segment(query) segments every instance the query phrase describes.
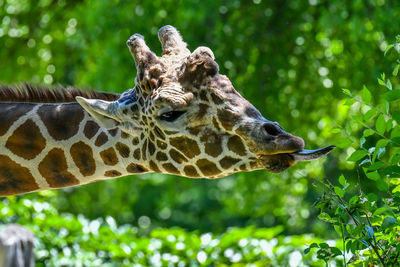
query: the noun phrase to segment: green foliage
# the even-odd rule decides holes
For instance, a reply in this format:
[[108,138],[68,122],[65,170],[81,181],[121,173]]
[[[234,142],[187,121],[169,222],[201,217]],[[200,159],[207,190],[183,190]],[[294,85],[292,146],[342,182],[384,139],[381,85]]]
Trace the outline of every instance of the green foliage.
[[[333,144],[339,147],[325,160],[299,164],[279,175],[262,171],[242,173],[218,180],[195,180],[156,174],[127,177],[63,190],[30,194],[16,198],[6,198],[1,201],[0,223],[17,222],[30,227],[38,238],[38,265],[69,266],[95,265],[110,266],[129,265],[140,260],[146,266],[153,257],[159,261],[174,255],[188,265],[199,265],[197,253],[204,251],[208,257],[203,264],[208,265],[214,252],[221,267],[234,264],[224,253],[232,256],[240,252],[242,262],[260,261],[260,265],[294,266],[305,244],[314,244],[310,254],[302,256],[301,261],[314,267],[334,259],[340,267],[345,251],[347,258],[354,254],[357,264],[364,259],[376,262],[376,254],[369,249],[378,241],[378,253],[383,257],[395,240],[393,234],[398,228],[398,214],[392,197],[400,192],[398,163],[400,159],[399,61],[397,53],[399,40],[390,45],[400,26],[400,1],[374,0],[247,1],[243,0],[217,1],[178,1],[174,0],[130,1],[0,0],[0,82],[5,83],[27,82],[70,85],[106,91],[121,92],[134,85],[135,67],[124,41],[135,32],[143,34],[147,43],[155,52],[161,53],[156,31],[163,25],[170,24],[178,28],[192,51],[199,45],[209,46],[214,52],[222,74],[226,74],[239,92],[259,109],[266,118],[278,122],[288,131],[304,138],[309,149]],[[319,214],[310,207],[320,194],[312,187],[312,181],[323,176],[340,177],[337,183],[325,185],[326,192],[317,206],[324,211]],[[202,244],[202,237],[209,234],[220,243],[212,248]],[[361,226],[357,228],[345,215],[350,206]],[[358,95],[347,89],[342,90],[348,97],[342,101],[341,88],[363,88]],[[276,245],[270,253],[265,251],[265,242]],[[177,249],[179,236],[183,236],[184,250]],[[381,57],[383,51],[387,60],[396,64],[385,64]],[[345,242],[327,242],[343,236]],[[247,246],[239,246],[242,239],[247,240]],[[170,234],[176,238],[174,242],[167,241]],[[383,74],[376,78],[380,72],[391,73],[393,77]],[[312,232],[320,239],[304,234]],[[263,233],[262,237],[255,234],[259,229]],[[339,197],[345,205],[339,208]],[[188,248],[192,246],[192,254],[188,255]],[[101,235],[91,228],[103,231]],[[335,230],[329,231],[332,223]]]
[[212,263],[216,266],[242,266],[242,264],[251,263],[255,266],[296,266],[301,262],[305,264],[313,262],[319,266],[323,266],[310,255],[302,255],[300,251],[303,250],[306,242],[322,242],[322,239],[315,238],[310,235],[282,236],[283,227],[279,226],[271,228],[258,228],[250,226],[245,228],[229,228],[224,234],[201,233],[197,231],[189,232],[179,228],[157,228],[147,235],[140,235],[140,229],[130,225],[118,226],[115,220],[111,217],[89,220],[82,215],[60,214],[54,206],[50,205],[43,199],[30,200],[18,197],[11,197],[0,203],[0,219],[4,224],[17,222],[26,226],[34,232],[37,240],[36,249],[36,262],[38,266],[131,266],[135,263],[139,266],[208,266]]
[[[317,257],[327,262],[337,256],[342,256],[345,266],[350,263],[355,266],[373,266],[377,265],[388,266],[396,266],[400,261],[400,169],[398,165],[400,161],[400,125],[396,119],[399,106],[397,102],[398,98],[393,92],[400,91],[392,88],[390,80],[383,73],[378,82],[388,90],[393,90],[383,94],[372,103],[372,94],[365,86],[361,92],[361,98],[348,91],[345,92],[349,99],[353,99],[354,112],[349,115],[358,125],[362,126],[362,133],[358,140],[356,149],[346,161],[356,162],[357,180],[349,183],[343,174],[338,179],[340,186],[335,186],[328,181],[321,185],[325,188],[324,194],[315,206],[321,211],[318,218],[332,225],[342,240],[342,248],[331,247],[324,243],[312,243],[304,252],[308,253],[312,248],[317,248]],[[366,179],[373,180],[376,187],[380,192],[367,192],[362,189]],[[385,54],[393,48],[400,48],[400,35],[394,44],[388,46]],[[396,76],[400,62],[398,59],[394,69],[393,76]],[[400,50],[397,51],[400,59]]]

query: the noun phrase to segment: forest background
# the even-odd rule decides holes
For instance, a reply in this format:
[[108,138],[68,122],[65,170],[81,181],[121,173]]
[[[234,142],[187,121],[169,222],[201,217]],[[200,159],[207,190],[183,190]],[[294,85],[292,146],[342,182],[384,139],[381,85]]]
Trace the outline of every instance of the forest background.
[[[0,82],[7,84],[26,82],[51,85],[65,85],[119,93],[134,86],[136,69],[125,42],[135,32],[145,36],[147,44],[157,53],[162,51],[156,34],[160,27],[169,24],[178,28],[191,51],[198,46],[208,46],[213,50],[222,74],[226,74],[240,93],[261,111],[267,119],[278,122],[288,131],[305,139],[307,148],[312,149],[334,144],[338,147],[326,158],[297,165],[282,173],[275,174],[264,171],[236,174],[219,180],[187,179],[171,175],[151,174],[133,176],[55,191],[48,191],[0,199],[0,219],[2,223],[18,222],[32,229],[38,237],[36,254],[39,264],[58,266],[117,266],[135,263],[158,265],[209,265],[212,261],[227,264],[245,262],[291,265],[302,262],[324,263],[313,255],[306,254],[302,251],[313,242],[329,241],[332,246],[339,237],[333,227],[317,217],[321,212],[312,205],[324,194],[314,186],[327,179],[333,184],[339,184],[338,179],[342,173],[352,184],[359,183],[365,192],[375,192],[379,199],[386,195],[377,189],[375,182],[356,171],[354,160],[346,160],[357,149],[351,139],[360,137],[362,128],[350,115],[353,108],[342,89],[347,88],[356,94],[365,87],[374,100],[388,90],[377,82],[382,73],[392,73],[397,56],[395,52],[384,53],[400,32],[400,2],[387,0],[238,1],[223,1],[132,1],[0,0]],[[398,88],[398,78],[394,77],[390,85]]]

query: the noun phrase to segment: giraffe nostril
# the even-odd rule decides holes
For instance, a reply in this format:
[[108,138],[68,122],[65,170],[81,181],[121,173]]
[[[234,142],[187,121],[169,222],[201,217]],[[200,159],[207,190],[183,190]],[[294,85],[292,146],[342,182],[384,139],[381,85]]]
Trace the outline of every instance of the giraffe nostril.
[[270,122],[263,124],[263,128],[268,135],[276,136],[277,135],[282,132],[281,128],[278,124]]

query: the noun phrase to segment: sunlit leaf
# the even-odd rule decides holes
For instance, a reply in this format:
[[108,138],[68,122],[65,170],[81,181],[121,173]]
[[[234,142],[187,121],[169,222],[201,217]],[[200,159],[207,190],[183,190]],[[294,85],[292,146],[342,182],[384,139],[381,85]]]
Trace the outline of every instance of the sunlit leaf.
[[384,118],[382,114],[380,115],[379,115],[376,121],[376,122],[375,126],[378,133],[380,134],[384,134],[386,127],[386,123]]
[[347,161],[351,161],[355,162],[361,159],[367,155],[368,153],[367,151],[363,150],[357,150],[353,152],[347,160]]
[[343,93],[349,96],[351,96],[352,95],[350,90],[348,89],[343,88],[342,91]]
[[362,91],[362,99],[365,103],[365,104],[369,105],[371,102],[371,97],[372,97],[370,92],[364,84]]
[[363,136],[366,137],[373,135],[375,132],[371,129],[365,129],[363,133]]
[[378,114],[378,110],[377,110],[373,108],[374,109],[371,109],[365,113],[363,118],[365,118],[363,119],[367,121],[369,120]]
[[377,181],[376,180],[380,179],[380,176],[378,172],[368,172],[370,173],[366,173],[366,175],[369,179],[373,180]]
[[352,141],[350,139],[346,138],[340,138],[340,139],[336,141],[335,145],[340,148],[346,148],[352,145]]
[[397,76],[398,74],[398,70],[399,72],[400,65],[396,65],[392,73],[393,76]]
[[341,176],[338,178],[339,183],[343,186],[345,186],[345,185],[347,182],[344,176],[343,175],[339,175]]
[[396,90],[392,90],[385,93],[383,95],[386,100],[390,102],[400,99],[400,90],[398,89],[394,89]]
[[344,194],[344,191],[340,188],[336,186],[334,188],[335,193],[340,197],[343,198]]

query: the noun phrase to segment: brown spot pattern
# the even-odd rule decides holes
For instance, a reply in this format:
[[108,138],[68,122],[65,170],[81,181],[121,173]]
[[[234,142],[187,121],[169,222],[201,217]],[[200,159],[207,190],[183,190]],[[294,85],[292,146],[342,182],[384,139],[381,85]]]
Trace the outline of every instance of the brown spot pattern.
[[204,144],[205,148],[205,152],[209,155],[215,157],[219,156],[222,152],[223,151],[222,146],[222,138],[217,133],[213,132],[205,134],[200,138],[200,141]]
[[240,137],[238,136],[234,136],[230,137],[227,144],[229,149],[230,150],[235,153],[242,156],[246,155],[246,150],[244,145]]
[[213,125],[217,131],[221,131],[220,127],[215,117],[213,117],[212,120]]
[[167,155],[164,153],[159,151],[156,155],[157,162],[158,161],[167,161],[168,159]]
[[103,132],[101,133],[100,133],[96,139],[95,144],[96,146],[100,146],[104,144],[108,141],[108,136]]
[[188,162],[187,161],[187,160],[184,155],[181,154],[181,153],[174,149],[171,149],[169,152],[169,154],[174,161],[178,163]]
[[117,142],[116,144],[116,148],[121,156],[124,158],[128,158],[130,154],[130,150],[128,146],[120,142]]
[[162,165],[163,167],[168,173],[173,174],[180,174],[180,172],[178,170],[173,164],[169,163],[165,163]]
[[117,177],[122,175],[119,171],[115,170],[108,170],[110,171],[106,171],[104,174],[104,176],[109,177]]
[[12,103],[0,103],[0,136],[4,135],[15,121],[23,115],[30,111],[34,105],[30,104]]
[[216,95],[215,93],[211,93],[211,97],[214,103],[218,105],[223,104],[224,102],[221,97]]
[[87,121],[87,123],[86,123],[83,131],[85,136],[89,139],[91,139],[98,131],[100,127],[99,126],[96,122],[92,121]]
[[0,196],[4,196],[34,191],[39,189],[39,187],[36,183],[28,168],[24,167],[17,163],[13,161],[8,157],[4,155],[0,155]]
[[112,147],[109,148],[100,152],[100,155],[103,161],[106,165],[108,165],[112,166],[118,163],[118,159],[117,155],[115,151]]
[[143,166],[133,163],[130,164],[126,167],[128,168],[126,168],[129,173],[140,173],[147,172],[147,168],[146,170]]
[[10,151],[19,156],[28,160],[35,158],[44,149],[46,145],[46,141],[40,132],[39,128],[33,121],[29,119],[19,126],[8,139],[5,145]]
[[73,160],[78,168],[82,175],[87,176],[92,175],[95,173],[96,167],[95,161],[93,157],[93,152],[90,146],[81,141],[79,141],[71,146],[70,152]]
[[184,171],[186,176],[191,177],[200,177],[200,176],[197,171],[195,167],[191,165],[188,165],[184,167]]
[[157,165],[157,164],[152,161],[152,160],[149,162],[150,168],[151,170],[155,172],[160,172],[160,170]]
[[133,154],[134,158],[138,160],[140,160],[140,158],[141,152],[139,148],[137,149],[133,152]]
[[68,139],[78,133],[79,125],[85,115],[82,108],[79,104],[75,103],[68,103],[70,104],[54,105],[47,105],[45,104],[38,109],[37,113],[45,125],[50,135],[57,141],[62,140]]
[[196,115],[198,119],[200,119],[204,117],[207,113],[207,111],[209,107],[208,105],[201,103],[199,105],[199,110]]
[[239,166],[240,170],[245,171],[247,170],[246,164],[241,164],[243,165]]
[[231,131],[234,125],[236,125],[239,117],[239,115],[234,113],[231,111],[223,109],[219,109],[217,112],[218,119],[221,124],[226,130]]
[[43,177],[47,180],[48,183],[51,187],[56,188],[64,187],[79,184],[79,182],[67,169],[67,162],[63,151],[59,148],[53,148],[39,164],[39,171]]
[[115,137],[119,130],[120,129],[116,128],[114,129],[108,130],[108,132],[111,136]]
[[224,157],[224,158],[220,160],[220,164],[222,168],[227,169],[228,169],[240,161],[240,159],[233,158],[228,156]]
[[200,154],[200,150],[196,141],[186,137],[178,137],[174,138],[170,138],[170,144],[176,148],[181,152],[188,158],[192,158]]
[[148,140],[146,139],[143,144],[142,151],[142,156],[143,160],[146,160],[147,158],[147,146]]
[[208,102],[207,91],[205,90],[201,90],[200,93],[200,99],[204,101]]
[[155,153],[155,147],[153,142],[149,141],[148,144],[148,150],[151,156],[152,155]]
[[203,174],[204,175],[207,177],[211,177],[221,173],[221,172],[216,165],[212,162],[206,159],[201,159],[197,161],[196,164]]
[[122,131],[121,132],[121,138],[125,139],[129,137],[130,135]]
[[157,140],[157,147],[160,149],[166,149],[167,147],[167,143],[163,142],[164,141]]
[[161,129],[159,127],[155,126],[154,129],[154,133],[155,131],[156,136],[163,140],[165,140],[165,135]]
[[132,140],[132,144],[135,146],[139,144],[139,138],[138,137],[134,137]]

